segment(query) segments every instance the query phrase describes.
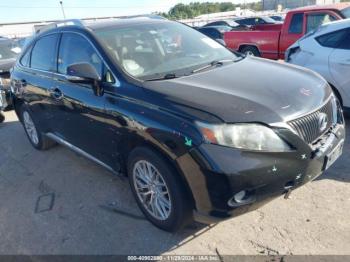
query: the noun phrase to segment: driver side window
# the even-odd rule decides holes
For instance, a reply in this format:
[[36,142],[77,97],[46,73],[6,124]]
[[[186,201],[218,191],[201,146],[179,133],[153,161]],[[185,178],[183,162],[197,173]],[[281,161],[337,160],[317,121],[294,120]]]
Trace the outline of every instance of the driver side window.
[[64,33],[62,36],[59,50],[58,65],[58,72],[62,74],[67,74],[67,66],[78,63],[88,63],[94,66],[98,73],[102,76],[103,72],[103,63],[99,56],[89,42],[83,37],[77,34],[73,33]]

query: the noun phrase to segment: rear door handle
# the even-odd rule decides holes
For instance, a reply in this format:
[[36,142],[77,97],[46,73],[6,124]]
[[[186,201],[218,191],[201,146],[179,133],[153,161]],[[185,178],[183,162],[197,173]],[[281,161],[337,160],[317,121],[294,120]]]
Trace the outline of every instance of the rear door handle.
[[59,100],[63,99],[63,94],[61,90],[59,88],[55,87],[53,88],[51,88],[49,92],[50,92],[50,94],[55,100]]

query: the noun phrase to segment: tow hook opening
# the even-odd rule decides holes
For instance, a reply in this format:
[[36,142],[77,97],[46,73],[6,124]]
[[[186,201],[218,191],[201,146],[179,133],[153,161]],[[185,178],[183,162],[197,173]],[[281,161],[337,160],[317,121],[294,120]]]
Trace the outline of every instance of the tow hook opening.
[[231,199],[228,200],[228,205],[231,207],[236,207],[248,204],[250,204],[256,201],[255,195],[255,191],[243,190],[234,195]]
[[292,189],[295,185],[295,181],[293,180],[288,182],[287,182],[284,187],[285,190],[287,191]]
[[293,189],[295,185],[295,181],[293,180],[288,182],[287,182],[284,187],[285,193],[284,191],[285,196],[284,194],[284,199],[289,199],[290,193],[291,195],[292,189]]

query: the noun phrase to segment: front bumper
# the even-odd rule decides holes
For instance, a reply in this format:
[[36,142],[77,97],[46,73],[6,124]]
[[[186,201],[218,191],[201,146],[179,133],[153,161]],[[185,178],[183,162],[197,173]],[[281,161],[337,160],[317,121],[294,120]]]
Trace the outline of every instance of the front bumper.
[[10,86],[1,85],[0,83],[0,111],[7,111],[12,109],[12,97],[11,93]]
[[[327,166],[327,156],[343,143],[345,138],[345,124],[337,124],[324,134],[317,144],[311,146],[307,144],[297,135],[288,129],[281,129],[278,134],[291,143],[296,149],[295,151],[282,153],[251,152],[210,144],[203,144],[193,150],[188,154],[177,159],[178,165],[186,178],[193,195],[196,206],[194,216],[197,221],[207,223],[213,223],[239,215],[256,209],[277,197],[297,188],[321,175]],[[231,201],[234,195],[243,190],[246,192],[246,197],[240,202]]]

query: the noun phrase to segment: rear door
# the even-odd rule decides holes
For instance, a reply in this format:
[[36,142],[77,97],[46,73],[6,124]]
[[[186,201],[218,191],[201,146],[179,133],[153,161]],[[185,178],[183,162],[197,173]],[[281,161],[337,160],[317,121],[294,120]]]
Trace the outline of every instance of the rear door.
[[350,68],[350,29],[346,30],[346,34],[345,38],[340,41],[338,46],[332,51],[329,57],[329,69],[334,80],[337,84],[337,87],[341,90],[338,90],[346,96],[342,95],[344,106],[350,107],[350,80],[349,76]]
[[33,119],[40,125],[41,129],[45,132],[50,129],[49,123],[52,118],[50,92],[53,82],[52,77],[56,62],[56,53],[58,38],[58,34],[50,34],[41,37],[27,49],[17,65],[17,70],[11,75],[14,86],[19,89],[25,102],[33,114]]

